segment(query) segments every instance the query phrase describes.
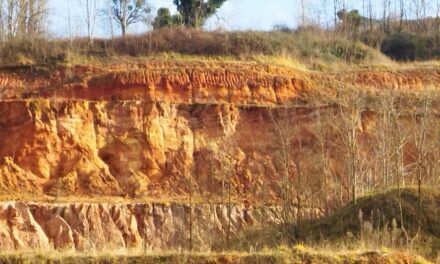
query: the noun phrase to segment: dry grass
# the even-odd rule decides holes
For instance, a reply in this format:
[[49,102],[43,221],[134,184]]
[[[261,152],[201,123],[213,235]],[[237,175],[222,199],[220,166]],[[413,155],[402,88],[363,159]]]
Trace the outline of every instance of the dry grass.
[[129,251],[80,253],[70,252],[48,251],[18,252],[11,252],[0,254],[0,262],[3,263],[214,263],[263,263],[267,264],[296,263],[374,263],[417,263],[424,264],[429,262],[423,258],[414,254],[407,252],[384,250],[360,252],[362,251],[338,251],[336,248],[331,251],[317,250],[300,245],[291,248],[284,246],[271,250],[267,249],[257,252],[224,252],[220,253],[206,252],[187,252],[171,251],[150,253]]
[[294,247],[292,256],[293,260],[292,263],[391,263],[415,263],[424,264],[431,263],[422,257],[410,252],[400,251],[392,251],[387,249],[375,250],[363,250],[361,249],[353,251],[340,250],[334,247],[331,249],[314,249],[300,245]]
[[[245,251],[250,248],[259,249],[263,247],[275,248],[282,243],[297,243],[302,240],[306,245],[319,249],[319,253],[339,251],[345,252],[360,251],[380,251],[385,248],[391,248],[398,251],[409,251],[434,259],[438,257],[440,241],[440,210],[438,206],[440,199],[440,193],[432,189],[424,188],[422,206],[418,210],[418,197],[415,189],[408,188],[401,191],[402,216],[404,231],[401,225],[401,219],[399,209],[399,196],[397,190],[376,194],[369,194],[359,199],[357,204],[349,204],[331,215],[320,219],[303,221],[297,224],[274,226],[254,227],[239,234],[234,240],[233,246]],[[362,210],[362,217],[358,216]]]
[[158,30],[141,35],[129,36],[125,39],[120,38],[108,39],[96,39],[92,45],[86,38],[49,40],[41,39],[34,39],[30,40],[22,39],[6,42],[0,46],[0,68],[5,65],[44,65],[52,67],[60,64],[65,66],[82,65],[99,65],[115,63],[130,63],[142,60],[154,60],[207,61],[261,63],[285,66],[305,70],[332,71],[341,71],[355,69],[400,70],[418,68],[434,68],[439,66],[439,62],[435,60],[397,63],[391,60],[377,50],[349,38],[341,33],[311,27],[289,32],[274,31],[268,32],[248,31],[242,32],[206,31],[184,28],[175,28]]
[[240,32],[228,32],[218,31],[210,32],[192,29],[180,28],[173,28],[154,31],[143,35],[130,36],[125,39],[118,38],[110,39],[97,39],[91,46],[88,40],[80,38],[71,40],[62,39],[46,40],[42,39],[24,40],[17,40],[5,43],[0,48],[0,68],[5,65],[46,65],[50,66],[59,65],[69,66],[78,65],[103,65],[115,63],[135,63],[140,61],[151,60],[208,61],[260,63],[291,67],[303,70],[334,71],[342,71],[356,69],[401,70],[419,68],[435,68],[439,66],[439,61],[435,60],[397,63],[391,60],[377,50],[352,40],[341,34],[314,28],[308,28],[290,32],[258,32],[254,31]]
[[87,39],[63,40],[56,39],[48,41],[43,39],[25,40],[17,40],[5,43],[0,50],[0,60],[2,65],[13,64],[46,64],[50,65],[62,63],[69,64],[84,64],[117,61],[122,57],[152,57],[156,56],[175,57],[195,56],[219,59],[276,63],[292,66],[305,65],[310,69],[320,70],[331,69],[336,66],[347,65],[364,65],[388,63],[387,59],[377,51],[362,44],[351,40],[341,35],[314,28],[304,29],[293,32],[257,32],[253,31],[241,32],[224,32],[218,31],[212,32],[183,28],[174,28],[154,31],[140,36],[130,36],[125,39],[96,39],[91,46]]
[[0,254],[0,263],[70,263],[74,264],[79,263],[166,263],[224,263],[267,263],[269,264],[288,263],[289,255],[282,252],[274,251],[254,252],[256,253],[234,252],[215,253],[205,252],[183,252],[175,251],[144,253],[126,251],[114,252],[103,252],[83,253],[48,251],[35,251],[33,252],[9,252],[4,254]]

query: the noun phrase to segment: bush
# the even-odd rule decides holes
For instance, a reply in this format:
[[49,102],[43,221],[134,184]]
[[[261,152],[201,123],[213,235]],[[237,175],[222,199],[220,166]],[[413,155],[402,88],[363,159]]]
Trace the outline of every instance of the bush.
[[403,32],[396,32],[386,37],[383,41],[381,45],[381,51],[386,55],[396,60],[401,61],[411,61],[416,59],[417,48],[416,41],[416,36],[409,33]]
[[436,59],[440,58],[440,34],[426,36],[416,35],[410,33],[404,32],[396,32],[386,37],[383,41],[381,45],[381,51],[386,55],[396,60],[401,61],[426,60],[432,59]]

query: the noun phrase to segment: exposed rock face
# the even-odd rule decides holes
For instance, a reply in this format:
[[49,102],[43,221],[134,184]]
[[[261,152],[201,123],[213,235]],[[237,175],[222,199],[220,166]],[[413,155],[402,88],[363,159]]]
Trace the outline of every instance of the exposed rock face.
[[[0,170],[0,175],[4,179],[0,184],[0,189],[7,191],[19,191],[43,193],[56,196],[81,195],[128,195],[134,197],[160,197],[187,194],[188,175],[201,174],[194,178],[199,188],[206,189],[212,179],[206,175],[203,166],[212,166],[203,161],[202,153],[217,151],[226,138],[248,136],[250,131],[236,132],[237,126],[247,126],[250,130],[255,118],[243,116],[235,106],[183,106],[165,103],[146,103],[138,101],[104,102],[36,100],[38,101],[0,101],[0,127],[0,144],[5,147],[0,149],[0,156],[3,160]],[[243,166],[247,156],[255,150],[247,142],[233,146],[232,152],[237,155],[237,160]],[[249,192],[252,186],[240,186],[246,183],[237,183],[237,187],[244,188]],[[195,163],[198,158],[200,164]]]
[[[127,196],[131,198],[177,200],[189,197],[191,183],[193,196],[205,202],[224,202],[229,191],[236,200],[252,203],[277,203],[281,199],[285,167],[281,160],[282,151],[276,128],[271,119],[280,114],[266,107],[237,107],[233,105],[178,105],[171,103],[132,101],[119,101],[115,102],[101,101],[48,100],[0,101],[0,145],[5,147],[0,149],[0,175],[3,179],[0,183],[0,192],[45,195],[58,197],[75,196]],[[300,107],[286,110],[292,124],[288,132],[301,133],[301,142],[293,141],[288,151],[293,155],[307,155],[309,162],[301,164],[304,168],[318,170],[320,154],[316,152],[318,132],[314,127],[314,110]],[[331,148],[336,156],[328,161],[333,163],[336,172],[345,166],[338,156],[338,149]],[[336,140],[338,131],[323,122],[329,136]],[[310,178],[307,183],[314,187],[320,178]],[[288,177],[296,177],[294,160],[289,165],[293,173]],[[227,182],[231,182],[232,188],[228,189]],[[313,203],[305,205],[313,208]],[[302,148],[296,147],[300,143]]]
[[111,99],[155,101],[182,103],[223,103],[246,104],[269,104],[284,103],[307,91],[311,86],[309,78],[302,72],[290,69],[269,66],[225,63],[189,63],[183,64],[168,62],[170,63],[154,63],[134,65],[122,65],[109,67],[102,69],[79,67],[68,69],[59,69],[52,77],[39,75],[28,72],[0,73],[0,97],[4,99],[14,99],[31,96],[40,97],[79,99],[94,100],[107,100]]
[[[153,197],[158,198],[187,195],[190,176],[194,179],[199,194],[219,190],[219,182],[224,182],[225,168],[217,165],[225,163],[219,155],[207,157],[203,154],[220,152],[222,144],[233,137],[236,142],[251,135],[245,130],[262,123],[259,116],[245,115],[240,108],[247,105],[270,105],[286,103],[310,89],[310,81],[304,73],[286,68],[243,64],[169,63],[151,63],[143,65],[137,65],[113,66],[102,69],[79,67],[58,70],[50,76],[24,71],[0,73],[0,96],[4,99],[28,96],[47,99],[0,101],[0,144],[6,147],[0,149],[0,176],[5,180],[0,183],[0,190],[7,192],[19,191],[57,196],[82,195],[126,195],[134,197]],[[227,151],[238,155],[236,170],[242,172],[242,177],[235,176],[234,185],[239,193],[250,193],[261,188],[266,176],[265,168],[253,168],[255,176],[246,168],[253,158],[267,161],[270,168],[274,166],[265,154],[244,142],[243,146],[236,145],[228,147]],[[278,190],[271,188],[268,195],[276,198]],[[211,178],[212,170],[219,170],[217,179]],[[260,178],[254,182],[249,177]],[[237,130],[237,126],[244,126],[244,129]]]
[[[341,85],[378,91],[385,88],[415,90],[440,84],[440,73],[430,69],[428,75],[417,72],[385,72],[367,71],[324,74],[303,72],[288,68],[248,64],[210,63],[156,63],[140,65],[110,66],[106,68],[78,67],[57,70],[50,75],[26,71],[0,72],[0,195],[11,199],[23,197],[35,199],[45,197],[93,197],[123,197],[146,201],[179,201],[172,205],[150,203],[128,204],[29,204],[14,202],[0,204],[0,249],[46,248],[88,250],[132,248],[173,249],[187,244],[191,220],[194,247],[209,249],[219,237],[225,237],[229,219],[225,203],[229,199],[238,204],[231,213],[231,232],[237,232],[245,227],[265,223],[280,223],[280,210],[277,206],[288,194],[295,219],[318,217],[336,206],[335,201],[344,202],[350,195],[350,180],[346,175],[345,153],[340,121],[341,107],[331,104],[310,107],[302,103],[320,92],[336,97]],[[359,109],[359,120],[354,123],[363,166],[368,167],[376,161],[372,159],[378,137],[375,112],[367,108]],[[407,165],[417,156],[409,139],[405,148]],[[198,203],[190,220],[189,207],[184,205],[190,197]],[[381,184],[370,171],[368,185]],[[308,191],[298,191],[305,185]]]
[[[190,207],[185,205],[147,204],[28,204],[16,202],[0,204],[0,250],[29,249],[75,249],[79,251],[133,249],[146,248],[152,250],[166,250],[184,248],[188,247],[190,237]],[[234,205],[231,210],[230,227],[227,206],[213,205],[194,205],[192,209],[192,242],[195,249],[207,250],[225,240],[228,228],[231,236],[246,227],[256,225],[263,222],[276,224],[281,222],[279,207],[271,207],[259,208]]]
[[3,203],[0,207],[0,229],[2,240],[0,243],[2,250],[23,249],[33,248],[36,249],[44,249],[49,247],[49,241],[42,228],[35,220],[27,205],[23,203]]

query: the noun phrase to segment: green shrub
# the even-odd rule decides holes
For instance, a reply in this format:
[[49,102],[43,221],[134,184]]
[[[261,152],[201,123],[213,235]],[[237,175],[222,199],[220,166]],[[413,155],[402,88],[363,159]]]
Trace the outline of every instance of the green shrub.
[[395,60],[402,61],[424,60],[435,59],[440,58],[440,34],[425,36],[427,35],[417,35],[405,32],[395,32],[388,36],[384,39],[381,45],[381,51],[386,55],[390,57]]
[[403,32],[396,32],[386,37],[383,41],[381,45],[381,51],[386,55],[396,60],[403,61],[411,61],[416,59],[417,53],[417,41],[415,36],[409,33]]

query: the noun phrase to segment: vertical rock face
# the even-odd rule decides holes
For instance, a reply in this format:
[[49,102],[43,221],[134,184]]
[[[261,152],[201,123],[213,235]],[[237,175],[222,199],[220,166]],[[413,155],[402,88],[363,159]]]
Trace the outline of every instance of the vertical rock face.
[[[269,207],[259,208],[234,205],[231,210],[231,217],[229,221],[226,206],[214,205],[197,205],[192,207],[192,221],[190,225],[190,207],[185,205],[171,204],[55,204],[29,204],[13,202],[0,204],[0,250],[29,249],[75,249],[79,251],[134,249],[166,250],[184,248],[188,247],[191,232],[193,247],[202,250],[207,250],[221,242],[226,236],[229,231],[231,236],[247,227],[256,225],[264,220],[267,224],[277,224],[281,222],[280,215],[280,207]],[[188,231],[192,226],[192,232]]]
[[27,205],[23,203],[3,203],[0,208],[1,225],[0,229],[2,240],[0,243],[2,250],[25,249],[44,249],[49,248],[49,240],[42,228],[35,220]]
[[[0,250],[29,249],[91,250],[132,248],[177,249],[187,246],[190,234],[194,248],[208,249],[222,241],[229,232],[234,234],[249,226],[281,222],[279,205],[288,200],[296,219],[315,218],[335,207],[334,201],[344,202],[350,194],[350,183],[346,171],[342,118],[342,107],[331,104],[318,106],[304,105],[305,101],[321,94],[337,96],[341,87],[366,87],[373,92],[386,88],[415,90],[440,84],[440,74],[436,71],[424,72],[383,72],[368,71],[328,74],[303,72],[289,68],[249,64],[217,63],[187,63],[154,62],[145,64],[109,66],[105,68],[79,67],[60,69],[49,75],[30,72],[0,72],[0,197],[4,200],[63,197],[70,202],[76,197],[96,199],[129,198],[143,203],[47,204],[8,202],[0,203]],[[363,166],[374,168],[375,145],[379,139],[376,125],[377,113],[367,107],[359,110],[358,121],[354,124]],[[370,170],[367,186],[381,183]],[[414,162],[417,153],[413,152],[405,157],[405,163]],[[229,202],[235,203],[230,213],[225,205]],[[412,120],[400,129],[414,127]],[[409,139],[405,151],[414,149]],[[148,202],[144,201],[164,201],[172,204]],[[192,200],[193,206],[184,205]]]
[[[327,172],[343,186],[349,182],[341,176],[344,172],[341,149],[336,146],[343,143],[336,123],[342,121],[337,116],[338,106],[308,107],[293,107],[292,103],[300,97],[304,100],[315,91],[326,92],[337,83],[361,87],[376,88],[389,84],[391,88],[416,89],[440,81],[440,75],[434,70],[429,78],[415,71],[410,74],[368,71],[321,75],[287,68],[263,65],[224,63],[204,63],[152,62],[144,64],[108,66],[104,68],[76,67],[69,69],[58,69],[51,75],[28,72],[0,72],[0,150],[0,193],[8,195],[18,193],[57,196],[122,196],[153,199],[181,199],[191,192],[206,201],[224,202],[226,187],[225,182],[231,182],[234,199],[252,203],[279,202],[283,194],[282,184],[288,173],[292,181],[301,170],[308,172],[304,177],[312,188],[311,198],[324,185],[312,174],[321,174],[322,149],[328,149]],[[374,139],[374,111],[361,112],[360,139],[366,142]],[[297,134],[284,143],[279,138],[286,134]],[[282,161],[287,145],[290,159],[287,163]],[[309,157],[298,170],[298,160],[304,156]],[[280,121],[288,121],[288,132]],[[371,145],[364,144],[367,154]],[[19,101],[18,97],[33,98]],[[312,201],[307,207],[316,207]]]
[[220,199],[221,185],[229,171],[233,171],[234,193],[244,199],[255,200],[255,196],[268,184],[266,191],[271,202],[279,196],[277,181],[276,156],[272,155],[278,146],[266,140],[271,137],[267,108],[252,108],[244,109],[231,105],[178,105],[171,103],[160,103],[136,101],[105,102],[32,100],[28,101],[0,101],[0,145],[4,146],[0,151],[0,189],[4,192],[16,192],[44,194],[54,196],[90,195],[125,196],[143,198],[157,198],[188,197],[188,182],[192,181],[195,197],[209,193]]

